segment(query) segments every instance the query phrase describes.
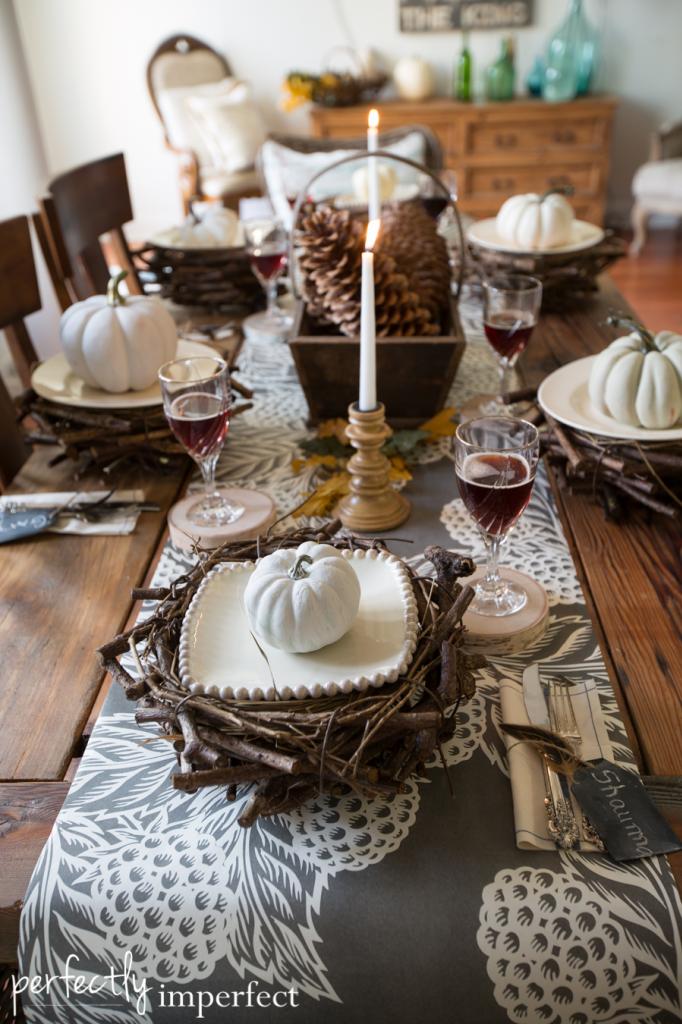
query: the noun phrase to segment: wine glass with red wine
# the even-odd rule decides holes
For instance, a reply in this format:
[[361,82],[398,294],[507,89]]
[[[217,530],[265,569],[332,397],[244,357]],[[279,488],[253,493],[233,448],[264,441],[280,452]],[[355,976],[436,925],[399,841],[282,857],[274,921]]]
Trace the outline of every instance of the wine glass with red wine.
[[486,338],[498,358],[500,379],[500,395],[509,389],[508,384],[510,373],[519,357],[527,347],[534,327],[538,320],[542,297],[542,283],[535,278],[524,275],[500,275],[484,281],[484,311],[483,324]]
[[266,292],[267,307],[264,312],[254,314],[248,318],[249,326],[257,331],[272,335],[280,335],[292,325],[292,319],[279,306],[277,300],[277,283],[287,263],[288,245],[288,238],[286,230],[280,222],[273,218],[246,221],[244,225],[247,251],[253,272]]
[[454,441],[455,466],[460,496],[482,535],[487,551],[487,565],[485,575],[477,585],[475,597],[470,607],[472,611],[485,616],[505,616],[518,611],[526,605],[527,595],[523,586],[502,577],[498,567],[499,551],[530,501],[539,455],[539,438],[537,429],[526,421],[505,416],[479,418],[461,424],[457,429]]
[[167,363],[158,370],[166,417],[173,433],[198,465],[202,476],[205,492],[202,498],[188,509],[188,518],[196,526],[217,526],[235,522],[244,512],[244,507],[227,501],[216,488],[215,479],[216,465],[227,435],[232,398],[227,364],[221,358],[208,356],[175,360]]

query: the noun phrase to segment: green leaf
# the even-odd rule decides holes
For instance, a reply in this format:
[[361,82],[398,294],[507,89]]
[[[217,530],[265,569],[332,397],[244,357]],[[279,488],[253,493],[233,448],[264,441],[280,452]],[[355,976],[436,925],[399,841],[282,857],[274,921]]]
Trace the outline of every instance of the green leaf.
[[308,454],[325,455],[330,455],[340,458],[348,458],[352,453],[352,448],[341,444],[335,436],[328,436],[323,438],[317,437],[306,439],[299,442],[299,447]]
[[397,454],[407,458],[414,453],[419,444],[428,439],[429,435],[424,431],[420,429],[397,430],[382,448],[383,453],[388,457]]

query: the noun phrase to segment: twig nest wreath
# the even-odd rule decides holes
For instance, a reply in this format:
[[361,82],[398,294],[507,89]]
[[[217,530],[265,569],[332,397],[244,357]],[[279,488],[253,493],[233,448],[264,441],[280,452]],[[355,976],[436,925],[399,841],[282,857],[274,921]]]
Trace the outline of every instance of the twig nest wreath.
[[498,212],[496,220],[496,229],[502,239],[522,249],[549,249],[569,243],[574,219],[574,211],[565,197],[567,189],[548,190],[542,195],[532,193],[515,195],[505,201]]
[[353,566],[331,545],[306,542],[294,549],[280,550],[261,559],[251,576],[244,592],[244,603],[252,630],[260,640],[287,652],[303,653],[317,650],[337,641],[349,630],[357,615],[360,601],[360,585]]
[[175,320],[156,297],[121,295],[119,285],[127,273],[125,269],[110,279],[106,295],[96,295],[74,304],[63,313],[60,322],[60,336],[65,356],[72,370],[90,386],[114,393],[146,389],[156,382],[158,368],[175,357],[178,338]]
[[631,327],[632,333],[614,340],[597,358],[591,370],[588,387],[589,399],[599,411],[612,417],[619,423],[651,429],[666,429],[675,425],[682,414],[682,336],[669,331],[663,331],[654,335],[636,321],[621,316],[610,316],[608,322],[614,326]]

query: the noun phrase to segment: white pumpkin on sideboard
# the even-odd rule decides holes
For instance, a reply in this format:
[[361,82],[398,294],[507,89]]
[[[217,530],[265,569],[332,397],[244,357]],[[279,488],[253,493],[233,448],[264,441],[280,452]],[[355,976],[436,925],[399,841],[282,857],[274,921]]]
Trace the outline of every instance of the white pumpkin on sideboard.
[[676,424],[682,414],[682,336],[669,331],[663,331],[654,335],[642,325],[628,318],[613,316],[607,321],[614,326],[625,326],[633,329],[631,333],[612,342],[596,359],[591,370],[588,387],[589,398],[597,409],[620,423],[635,427],[639,426],[650,429],[668,429]]
[[122,271],[110,279],[106,296],[98,295],[74,304],[63,313],[60,322],[60,336],[66,358],[72,370],[90,386],[114,393],[146,389],[156,382],[158,368],[176,356],[178,339],[176,324],[158,298],[145,296],[122,296],[118,287],[128,271]]
[[512,196],[503,203],[496,217],[496,230],[501,239],[525,250],[548,249],[570,243],[575,213],[562,190],[552,190],[541,195],[533,193]]
[[306,542],[294,549],[279,550],[261,560],[250,577],[244,593],[244,604],[254,635],[274,647],[289,652],[303,653],[317,650],[341,638],[350,628],[357,615],[360,599],[360,583],[351,563],[330,545]]
[[415,56],[402,58],[396,62],[393,72],[393,80],[399,95],[402,100],[418,102],[426,99],[433,95],[435,85],[433,71],[430,64],[421,58]]

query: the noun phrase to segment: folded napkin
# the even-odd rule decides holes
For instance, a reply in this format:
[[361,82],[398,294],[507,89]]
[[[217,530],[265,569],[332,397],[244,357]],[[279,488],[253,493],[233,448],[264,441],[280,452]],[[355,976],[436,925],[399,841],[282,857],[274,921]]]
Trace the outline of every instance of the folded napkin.
[[[93,522],[63,515],[53,524],[45,527],[46,532],[65,534],[100,535],[120,535],[132,533],[135,528],[140,512],[111,509],[103,519]],[[60,507],[70,501],[75,502],[98,501],[110,492],[104,490],[81,492],[44,492],[24,494],[13,494],[0,497],[0,514],[5,506],[17,506],[29,508],[44,509]],[[141,502],[145,500],[144,491],[138,489],[114,490],[108,500],[119,502]]]
[[[544,805],[545,791],[544,775],[539,755],[530,745],[505,735],[512,790],[517,846],[525,850],[555,850],[556,846],[548,834],[546,810]],[[585,761],[601,757],[613,761],[613,753],[601,711],[596,683],[591,680],[571,688],[572,705],[582,740],[579,756]],[[529,725],[521,685],[505,678],[500,684],[500,698],[502,721],[506,724]],[[582,840],[578,849],[584,852],[598,852],[598,848],[592,843]],[[578,822],[583,814],[574,799],[573,806]]]

